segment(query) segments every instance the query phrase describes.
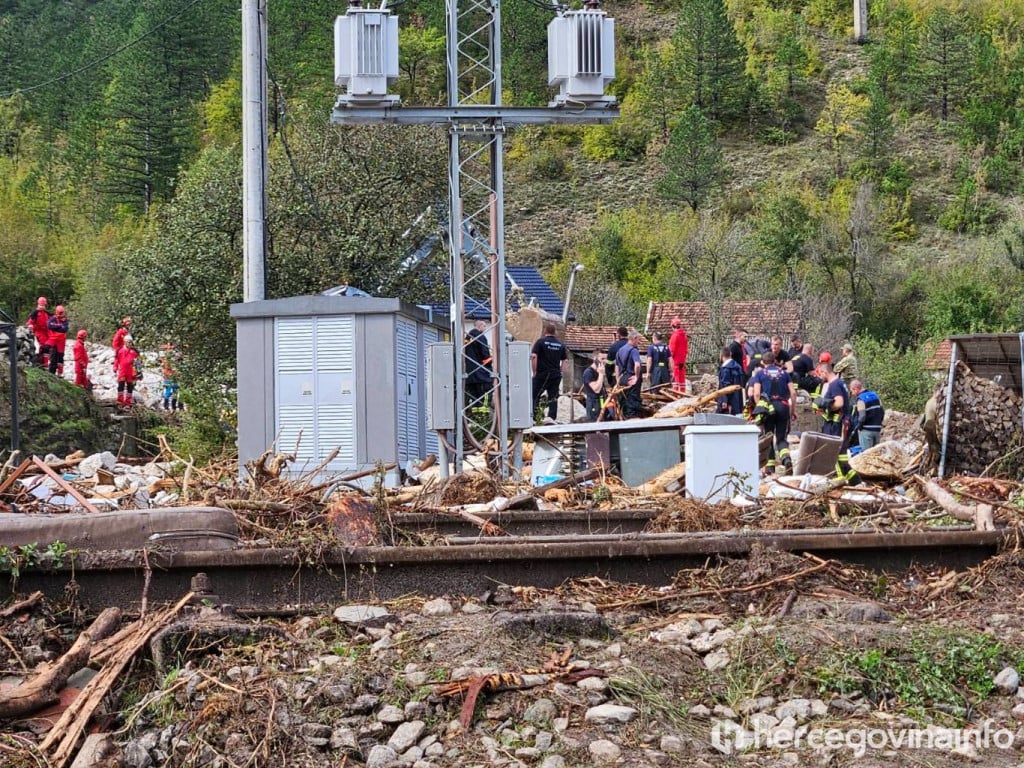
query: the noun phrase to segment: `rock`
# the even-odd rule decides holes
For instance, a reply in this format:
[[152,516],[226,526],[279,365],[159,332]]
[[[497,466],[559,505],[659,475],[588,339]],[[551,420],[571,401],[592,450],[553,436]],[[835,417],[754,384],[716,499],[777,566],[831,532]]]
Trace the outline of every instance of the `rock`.
[[397,618],[383,607],[366,605],[346,605],[336,609],[333,614],[334,620],[344,624],[362,627],[382,627]]
[[553,741],[553,734],[547,731],[539,731],[536,735],[534,743],[534,747],[541,752],[544,752],[550,749]]
[[566,768],[566,763],[564,758],[559,755],[548,755],[541,763],[539,768]]
[[662,736],[659,746],[661,751],[670,754],[677,754],[683,752],[685,748],[685,741],[679,736],[670,734]]
[[468,615],[480,613],[486,611],[486,607],[475,601],[467,601],[461,608],[461,612]]
[[699,704],[690,708],[688,714],[695,719],[709,719],[712,713],[710,709],[704,705]]
[[828,706],[822,699],[814,699],[810,701],[810,712],[812,717],[825,717],[828,713]]
[[381,745],[374,745],[370,751],[366,761],[366,768],[386,768],[397,759],[398,755],[394,750],[389,747]]
[[635,718],[637,714],[637,710],[631,707],[613,704],[603,704],[588,709],[585,715],[585,721],[597,724],[619,723],[620,724],[628,723]]
[[77,469],[79,475],[84,478],[95,477],[98,470],[101,468],[111,471],[115,468],[116,458],[113,453],[107,452],[101,452],[87,457],[80,462]]
[[405,704],[403,710],[406,721],[412,721],[426,718],[428,715],[428,707],[426,702],[418,701],[410,701]]
[[431,617],[448,616],[453,614],[454,610],[450,602],[443,598],[436,598],[425,603],[421,610],[422,615]]
[[576,686],[579,688],[588,691],[602,692],[608,690],[608,682],[605,678],[597,677],[589,677],[579,681]]
[[372,694],[363,694],[358,697],[355,700],[348,708],[351,713],[358,714],[366,714],[375,709],[379,702],[379,697]]
[[704,665],[707,670],[713,672],[724,668],[729,665],[731,658],[726,648],[722,647],[715,650],[705,656],[703,660]]
[[968,740],[951,751],[950,754],[971,762],[979,762],[982,761],[977,748],[972,742]]
[[405,679],[408,686],[414,689],[422,686],[426,684],[429,678],[428,673],[423,671],[405,672]]
[[766,733],[771,731],[779,722],[777,718],[765,712],[755,712],[749,719],[750,726],[756,732]]
[[711,632],[723,628],[724,624],[721,619],[714,618],[716,619],[707,619],[702,622],[703,631]]
[[329,744],[332,749],[353,753],[358,751],[358,744],[355,732],[352,729],[344,727],[334,728],[331,734]]
[[1016,720],[1024,720],[1024,703],[1020,703],[1015,706],[1011,711],[1011,716]]
[[125,768],[149,768],[152,764],[152,759],[148,751],[137,741],[130,741],[124,748],[123,757]]
[[1006,667],[997,674],[993,681],[996,688],[1002,695],[1015,695],[1020,684],[1020,678],[1018,672],[1012,667]]
[[314,747],[322,747],[327,746],[332,735],[332,730],[330,726],[318,723],[307,722],[302,725],[299,730],[304,741]]
[[621,749],[614,742],[603,739],[592,741],[588,746],[588,750],[595,763],[602,764],[608,764],[616,762],[621,754]]
[[516,758],[533,762],[541,755],[540,751],[532,747],[522,747],[515,749],[514,754]]
[[558,714],[558,710],[555,704],[549,699],[542,698],[537,700],[527,708],[523,715],[524,721],[541,725],[545,725],[552,722]]
[[739,702],[736,709],[742,715],[748,715],[755,712],[764,711],[776,705],[776,699],[772,696],[768,695],[754,698],[748,698]]
[[725,705],[715,705],[713,709],[713,714],[718,718],[722,719],[737,720],[737,713],[731,708]]
[[396,706],[388,704],[382,707],[376,714],[376,718],[380,723],[391,724],[403,723],[405,719],[404,711]]
[[564,717],[560,717],[558,718],[554,718],[551,722],[553,729],[556,733],[563,733],[569,728],[569,719]]
[[811,710],[811,704],[809,699],[798,698],[784,702],[777,707],[775,714],[780,721],[790,717],[794,718],[797,722],[801,722],[809,718]]
[[573,637],[607,638],[613,633],[605,620],[600,614],[582,612],[552,611],[521,614],[504,614],[496,618],[499,624],[511,637],[523,639],[537,635],[552,635],[560,638]]
[[426,727],[425,722],[418,720],[408,722],[403,722],[395,731],[386,745],[399,754],[403,753],[416,744],[422,735]]

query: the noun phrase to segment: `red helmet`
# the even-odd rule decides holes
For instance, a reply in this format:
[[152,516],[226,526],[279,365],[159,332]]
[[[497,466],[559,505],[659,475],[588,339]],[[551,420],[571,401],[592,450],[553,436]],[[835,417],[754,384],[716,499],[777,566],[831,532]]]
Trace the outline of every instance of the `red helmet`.
[[79,339],[84,339],[87,337],[87,333],[86,329],[81,329],[77,332],[76,337]]
[[827,351],[822,351],[819,356],[819,363],[832,363],[832,357],[831,353]]
[[55,309],[55,314],[59,316],[65,314],[65,307],[62,305],[58,305]]
[[43,297],[39,297],[37,301],[37,307],[46,307],[48,303],[47,299],[44,295]]
[[672,318],[672,319],[670,324],[672,328],[679,328],[682,324],[681,319],[678,315]]

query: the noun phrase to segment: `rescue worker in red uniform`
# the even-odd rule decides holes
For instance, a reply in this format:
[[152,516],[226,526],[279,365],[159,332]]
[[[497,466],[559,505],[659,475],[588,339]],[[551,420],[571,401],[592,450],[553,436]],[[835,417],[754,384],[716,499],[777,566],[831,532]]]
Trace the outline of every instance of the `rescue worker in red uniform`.
[[123,338],[123,343],[117,354],[115,363],[118,385],[118,406],[126,409],[131,407],[133,400],[134,385],[137,377],[135,362],[140,355],[134,346],[133,337],[127,333]]
[[130,330],[132,323],[132,318],[126,315],[122,320],[120,325],[114,335],[111,344],[114,354],[114,373],[116,377],[118,372],[117,365],[118,354],[124,345],[124,340],[126,336],[130,335]]
[[77,332],[75,344],[73,346],[73,357],[75,365],[75,385],[91,391],[92,384],[88,377],[88,368],[89,356],[85,346],[85,341],[87,337],[87,332],[84,328]]
[[62,305],[58,305],[55,310],[55,314],[48,321],[50,355],[49,364],[49,372],[62,378],[66,340],[69,324],[65,309]]
[[686,331],[683,327],[681,319],[677,316],[672,319],[671,324],[673,330],[668,344],[673,364],[673,390],[679,392],[686,392],[686,362],[688,351],[688,337]]
[[37,343],[37,351],[36,364],[40,367],[46,368],[48,364],[49,344],[49,332],[48,325],[50,317],[47,308],[47,297],[38,297],[36,308],[29,315],[26,325],[32,329]]

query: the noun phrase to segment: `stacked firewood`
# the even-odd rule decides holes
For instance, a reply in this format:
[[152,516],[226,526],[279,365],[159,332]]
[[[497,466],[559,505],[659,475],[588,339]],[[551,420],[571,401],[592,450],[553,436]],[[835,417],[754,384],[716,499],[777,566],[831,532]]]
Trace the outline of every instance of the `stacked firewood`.
[[[970,475],[983,474],[1009,474],[1019,477],[1024,465],[1024,431],[1022,427],[1022,399],[1011,390],[998,383],[976,376],[963,361],[957,363],[949,428],[946,461],[947,472]],[[946,387],[942,386],[937,396],[937,412],[941,421],[945,412]]]

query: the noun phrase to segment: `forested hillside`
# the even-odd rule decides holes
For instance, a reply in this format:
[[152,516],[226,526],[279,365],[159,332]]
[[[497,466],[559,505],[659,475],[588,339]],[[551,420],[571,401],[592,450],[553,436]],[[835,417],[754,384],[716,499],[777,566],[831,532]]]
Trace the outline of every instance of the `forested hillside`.
[[[855,45],[849,0],[607,0],[602,7],[617,19],[619,77],[611,86],[622,103],[622,118],[611,127],[519,129],[509,137],[506,223],[509,262],[538,264],[560,286],[573,262],[584,262],[575,310],[581,323],[639,323],[648,300],[795,297],[805,300],[811,334],[831,343],[852,333],[892,356],[952,332],[1017,329],[1024,319],[1024,228],[1020,218],[1024,140],[1024,0],[873,0],[869,44]],[[222,0],[1,0],[0,10],[0,308],[22,320],[39,293],[69,305],[72,322],[105,337],[121,314],[133,313],[144,344],[173,339],[189,345],[195,387],[230,381],[235,348],[226,306],[241,296],[239,4]],[[422,211],[442,209],[446,194],[445,136],[431,129],[330,127],[327,120],[333,103],[331,24],[344,5],[316,0],[270,0],[271,161],[267,295],[309,293],[349,280],[369,291],[421,300],[439,283],[395,270],[408,249],[438,224]],[[407,0],[395,9],[403,22],[400,91],[408,103],[441,103],[444,98],[444,1]],[[546,104],[546,25],[551,15],[524,0],[503,0],[506,102]]]

